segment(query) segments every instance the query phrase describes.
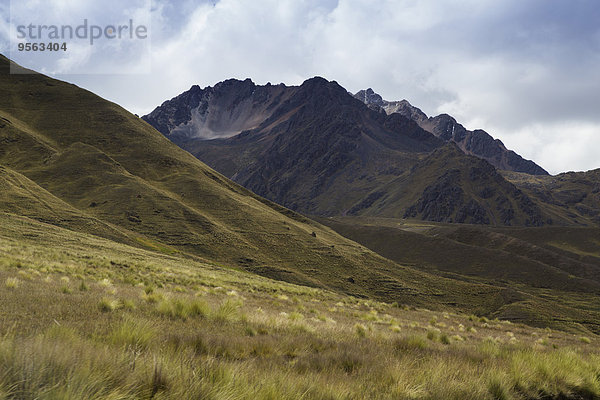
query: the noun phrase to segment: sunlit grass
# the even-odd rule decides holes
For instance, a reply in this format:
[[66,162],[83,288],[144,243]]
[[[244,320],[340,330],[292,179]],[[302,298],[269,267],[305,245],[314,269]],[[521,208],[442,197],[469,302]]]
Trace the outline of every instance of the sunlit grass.
[[15,277],[10,277],[5,280],[5,287],[9,289],[15,289],[19,287],[20,283],[19,279],[18,279]]

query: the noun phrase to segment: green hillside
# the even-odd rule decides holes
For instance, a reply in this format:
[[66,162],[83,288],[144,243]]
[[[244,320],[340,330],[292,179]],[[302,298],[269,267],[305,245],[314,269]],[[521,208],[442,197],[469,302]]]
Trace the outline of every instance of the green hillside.
[[[0,57],[0,266],[0,400],[49,399],[278,399],[584,399],[600,398],[600,356],[597,349],[600,326],[599,280],[600,258],[597,230],[568,228],[497,228],[441,224],[356,217],[323,220],[331,228],[253,194],[214,171],[163,137],[158,131],[120,107],[75,86],[37,74],[9,75],[9,61]],[[512,184],[500,188],[518,194]],[[515,218],[532,216],[520,209]]]
[[132,233],[112,225],[108,224],[77,209],[57,198],[26,177],[8,168],[0,166],[0,211],[27,217],[50,224],[74,230],[87,232],[129,244],[133,244]]
[[328,273],[321,265],[331,265],[339,268],[362,269],[362,263],[385,264],[383,260],[321,226],[291,212],[281,213],[281,208],[268,203],[223,177],[171,143],[147,124],[118,106],[74,86],[38,74],[10,75],[8,60],[1,60],[0,85],[3,93],[0,104],[4,125],[0,130],[1,139],[4,144],[0,149],[0,163],[26,176],[56,197],[83,213],[136,233],[143,238],[140,242],[157,242],[197,256],[228,264],[287,276],[287,280],[317,285],[328,280],[305,276],[309,268],[317,278]]

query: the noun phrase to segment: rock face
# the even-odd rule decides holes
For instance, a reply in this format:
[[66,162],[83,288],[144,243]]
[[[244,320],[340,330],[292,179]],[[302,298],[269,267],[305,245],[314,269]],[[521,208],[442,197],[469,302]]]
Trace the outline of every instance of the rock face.
[[175,141],[191,139],[210,139],[231,137],[245,130],[256,128],[262,122],[290,95],[290,89],[282,85],[273,85],[257,86],[249,78],[243,81],[231,79],[219,83],[213,87],[202,89],[196,85],[192,86],[189,90],[174,98],[165,102],[151,113],[141,118]]
[[353,96],[368,105],[374,105],[380,107],[388,114],[399,113],[411,119],[420,124],[423,121],[428,119],[427,115],[418,108],[411,105],[407,100],[395,101],[387,101],[382,98],[382,96],[374,92],[370,87],[369,89],[359,91]]
[[[550,222],[533,201],[505,180],[488,161],[466,155],[461,143],[441,134],[443,118],[431,119],[405,101],[388,103],[370,89],[353,96],[335,82],[315,77],[298,86],[272,85],[259,86],[249,81],[230,80],[202,89],[197,86],[165,103],[143,118],[180,146],[225,175],[258,194],[294,210],[313,215],[364,215],[415,218],[434,221],[505,225],[539,225]],[[463,130],[455,129],[453,133],[469,135]],[[434,133],[425,129],[431,121]]]
[[468,131],[452,117],[446,114],[442,114],[435,117],[429,117],[419,109],[413,106],[407,100],[397,101],[386,101],[371,89],[358,91],[354,96],[369,105],[379,107],[389,114],[398,113],[416,122],[424,129],[447,142],[455,142],[464,153],[484,159],[497,168],[503,170],[526,173],[533,175],[549,175],[546,171],[532,161],[524,159],[513,151],[507,149],[501,141],[494,138],[483,130]]

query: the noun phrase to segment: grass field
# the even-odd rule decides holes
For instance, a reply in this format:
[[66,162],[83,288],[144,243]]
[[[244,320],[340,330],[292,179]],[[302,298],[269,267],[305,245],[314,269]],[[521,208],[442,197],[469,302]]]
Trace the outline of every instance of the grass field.
[[228,399],[469,399],[600,398],[600,356],[597,337],[544,329],[479,317],[378,302],[344,295],[320,289],[293,285],[201,262],[183,256],[148,251],[7,214],[0,215],[0,399],[167,399],[171,398]]

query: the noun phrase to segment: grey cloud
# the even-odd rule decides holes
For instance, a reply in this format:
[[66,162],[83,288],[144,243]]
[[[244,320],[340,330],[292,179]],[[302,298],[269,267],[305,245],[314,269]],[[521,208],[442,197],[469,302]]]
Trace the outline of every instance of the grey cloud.
[[[90,89],[140,114],[149,112],[157,105],[187,89],[193,84],[210,85],[227,78],[251,78],[256,82],[298,84],[315,74],[335,80],[352,92],[371,86],[388,100],[407,99],[430,115],[443,112],[453,114],[468,127],[485,129],[525,156],[535,159],[554,173],[565,169],[567,161],[577,169],[600,167],[593,149],[600,148],[600,115],[597,111],[600,89],[600,29],[600,8],[594,0],[418,0],[350,0],[330,1],[262,0],[180,1],[154,0],[152,26],[153,74],[124,77],[116,75],[60,77]],[[563,140],[567,130],[573,145]],[[563,159],[556,151],[564,148]]]

